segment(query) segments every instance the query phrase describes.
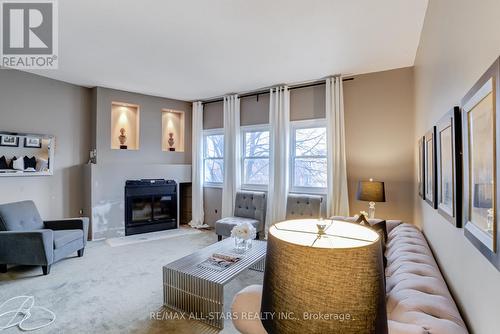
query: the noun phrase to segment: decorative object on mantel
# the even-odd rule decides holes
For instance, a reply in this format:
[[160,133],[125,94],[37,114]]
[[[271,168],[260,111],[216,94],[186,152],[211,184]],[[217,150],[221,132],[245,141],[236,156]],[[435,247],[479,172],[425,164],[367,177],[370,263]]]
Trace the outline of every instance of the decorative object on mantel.
[[24,147],[29,148],[41,148],[42,146],[42,141],[40,137],[32,137],[26,136],[24,142]]
[[125,144],[127,140],[127,136],[125,134],[126,130],[123,128],[121,128],[120,131],[120,136],[118,137],[120,144],[120,149],[127,149],[127,145],[125,145]]
[[92,149],[91,151],[90,149],[89,156],[89,161],[88,163],[92,164],[96,164],[97,162],[97,151],[96,149]]
[[481,253],[500,271],[500,253],[499,249],[500,237],[497,212],[500,202],[497,178],[500,173],[500,164],[495,163],[500,151],[500,138],[497,134],[500,130],[500,58],[498,58],[473,86],[461,101],[462,117],[463,181],[463,219],[464,234]]
[[375,202],[385,202],[385,189],[384,182],[379,181],[375,181],[370,178],[369,181],[359,181],[357,195],[357,199],[361,201],[369,201],[368,218],[372,219],[375,218]]
[[4,134],[0,136],[0,146],[14,147],[18,147],[19,145],[19,137],[15,135]]
[[231,231],[231,237],[233,237],[235,241],[235,251],[238,253],[243,253],[252,247],[251,246],[252,240],[256,238],[256,229],[249,223],[245,222],[235,226]]
[[170,131],[169,136],[168,143],[170,147],[169,146],[169,151],[175,151],[175,147],[173,147],[175,143],[174,138],[173,139],[174,134],[171,132]]
[[[379,234],[364,226],[341,221],[304,219],[280,222],[270,227],[269,231],[261,307],[262,323],[267,332],[275,334],[288,333],[309,333],[313,324],[315,333],[387,333],[387,317],[385,299],[384,273],[381,244]],[[266,317],[265,314],[296,314],[295,319],[291,320],[285,317]],[[317,223],[328,223],[324,229],[318,230]],[[313,322],[303,315],[315,316]],[[329,317],[320,317],[321,314]]]

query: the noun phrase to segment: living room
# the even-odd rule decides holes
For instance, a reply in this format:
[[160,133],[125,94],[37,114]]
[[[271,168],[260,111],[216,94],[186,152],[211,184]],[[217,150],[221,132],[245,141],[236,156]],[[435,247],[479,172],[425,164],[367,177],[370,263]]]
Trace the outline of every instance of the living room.
[[42,1],[1,1],[0,145],[0,332],[11,333],[33,330],[50,333],[496,333],[500,288],[500,230],[497,226],[496,150],[500,148],[500,108],[496,103],[500,96],[498,1],[447,0],[383,1],[208,2]]

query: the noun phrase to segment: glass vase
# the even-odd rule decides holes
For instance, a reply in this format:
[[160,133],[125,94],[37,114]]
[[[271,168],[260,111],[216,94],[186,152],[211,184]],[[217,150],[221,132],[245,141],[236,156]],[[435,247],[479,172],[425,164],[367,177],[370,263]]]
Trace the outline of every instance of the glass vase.
[[250,239],[247,240],[242,238],[236,237],[234,238],[235,242],[235,252],[238,253],[243,253],[247,251],[251,248],[251,244],[252,240]]

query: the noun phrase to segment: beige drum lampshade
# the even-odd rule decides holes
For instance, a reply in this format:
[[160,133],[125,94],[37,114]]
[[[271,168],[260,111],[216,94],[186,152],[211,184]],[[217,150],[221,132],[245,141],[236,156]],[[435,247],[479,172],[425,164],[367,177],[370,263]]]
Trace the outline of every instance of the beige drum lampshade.
[[[379,236],[375,231],[363,226],[346,222],[327,220],[291,220],[275,224],[269,230],[265,273],[264,278],[261,310],[263,317],[263,325],[269,333],[387,333],[387,319],[385,303],[385,288],[381,244]],[[321,230],[316,225],[323,225]]]

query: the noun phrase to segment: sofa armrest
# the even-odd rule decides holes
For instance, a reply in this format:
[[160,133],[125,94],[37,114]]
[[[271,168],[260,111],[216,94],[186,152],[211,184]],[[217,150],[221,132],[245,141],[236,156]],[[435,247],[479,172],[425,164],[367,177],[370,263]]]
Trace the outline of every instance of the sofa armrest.
[[231,313],[233,316],[232,320],[235,327],[240,333],[245,334],[267,334],[267,333],[260,319],[256,315],[260,314],[262,294],[262,285],[251,285],[242,290],[235,295],[231,308]]
[[81,217],[79,218],[70,218],[66,219],[54,220],[44,221],[45,228],[53,230],[62,230],[75,229],[79,229],[83,230],[83,243],[85,246],[88,238],[89,218],[85,217]]
[[0,231],[0,263],[9,264],[38,265],[50,265],[53,261],[53,231],[48,229],[41,229],[43,230],[25,231]]

